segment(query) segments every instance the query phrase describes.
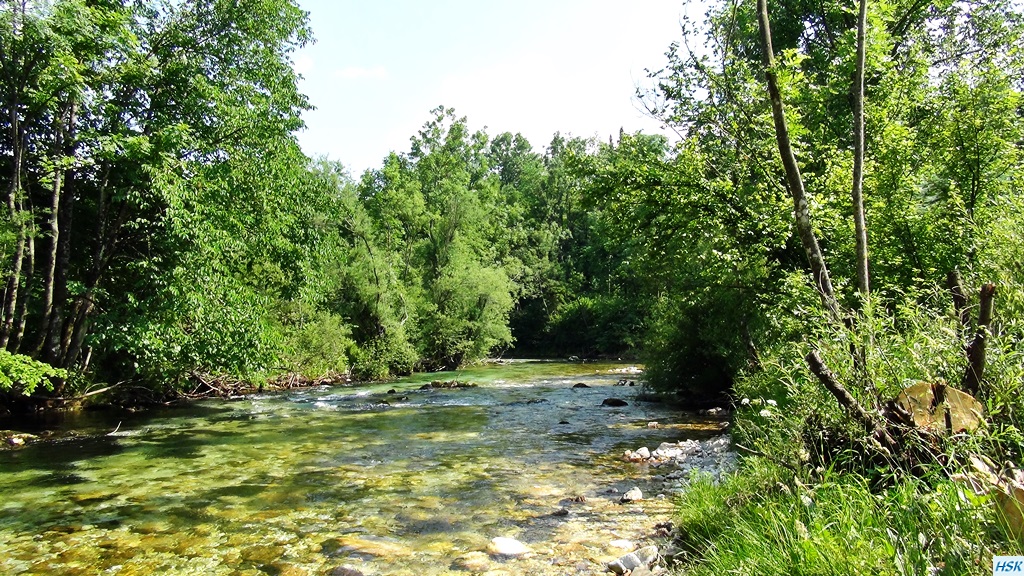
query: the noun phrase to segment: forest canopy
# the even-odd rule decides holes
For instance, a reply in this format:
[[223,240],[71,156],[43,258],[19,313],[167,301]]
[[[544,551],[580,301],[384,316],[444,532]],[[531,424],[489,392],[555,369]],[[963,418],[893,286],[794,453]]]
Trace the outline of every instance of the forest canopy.
[[[662,68],[654,67],[638,98],[674,135],[622,134],[608,142],[556,134],[540,152],[520,134],[470,131],[467,119],[442,106],[431,111],[408,147],[354,178],[340,162],[304,156],[294,139],[310,102],[299,92],[291,58],[311,37],[307,14],[290,0],[240,0],[232,2],[6,0],[0,13],[0,147],[6,207],[0,223],[4,286],[0,332],[2,388],[12,393],[71,397],[101,383],[129,382],[160,396],[214,375],[260,379],[286,373],[369,379],[458,366],[496,354],[594,357],[639,354],[648,366],[648,383],[698,404],[722,403],[739,380],[756,373],[779,351],[818,337],[823,311],[813,258],[809,261],[776,139],[754,2],[715,3],[702,23],[686,21]],[[954,273],[972,290],[989,280],[1000,285],[998,324],[992,328],[1007,357],[1019,357],[1022,264],[1021,219],[1021,17],[1011,2],[873,2],[869,4],[863,66],[864,153],[859,162],[871,289],[862,291],[853,188],[858,17],[845,3],[772,3],[774,73],[806,192],[806,204],[839,307],[900,329],[922,318],[944,318],[952,301],[943,300],[945,280]],[[972,329],[955,326],[942,360],[890,371],[885,381],[955,376],[957,349]],[[847,331],[827,339],[869,338]]]

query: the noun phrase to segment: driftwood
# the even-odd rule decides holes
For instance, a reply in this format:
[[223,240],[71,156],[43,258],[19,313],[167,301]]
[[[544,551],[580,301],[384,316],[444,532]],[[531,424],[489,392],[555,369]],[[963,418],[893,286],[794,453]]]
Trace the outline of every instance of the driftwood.
[[118,383],[96,390],[88,391],[80,395],[69,397],[53,397],[41,395],[32,395],[28,397],[34,400],[39,400],[49,402],[67,403],[68,402],[77,402],[85,399],[114,389],[125,382],[118,382]]

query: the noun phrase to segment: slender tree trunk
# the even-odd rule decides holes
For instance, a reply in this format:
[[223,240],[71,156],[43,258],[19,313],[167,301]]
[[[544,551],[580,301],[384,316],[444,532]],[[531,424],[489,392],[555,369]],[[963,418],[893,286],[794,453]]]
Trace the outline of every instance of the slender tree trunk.
[[83,305],[77,308],[73,321],[74,328],[70,333],[70,337],[67,341],[62,367],[68,369],[72,368],[77,361],[81,351],[85,338],[88,334],[88,330],[91,319],[90,315],[94,305],[91,292],[83,296]]
[[21,208],[22,180],[24,145],[22,129],[18,117],[18,103],[16,98],[11,106],[10,115],[13,148],[11,181],[8,191],[7,205],[10,217],[16,223],[17,233],[14,252],[12,256],[4,295],[2,323],[0,327],[0,349],[7,349],[14,323],[26,241],[26,226]]
[[17,307],[13,338],[9,344],[9,350],[15,353],[19,353],[24,340],[28,308],[28,304],[35,277],[35,260],[36,256],[35,249],[34,224],[33,228],[28,235],[27,240],[27,256],[23,296],[19,300]]
[[857,50],[853,108],[854,116],[854,160],[852,197],[856,239],[856,263],[858,292],[863,296],[867,296],[869,292],[868,240],[863,199],[863,183],[865,148],[864,84],[866,53],[867,0],[860,0],[857,34]]
[[791,142],[776,74],[774,70],[774,56],[766,0],[757,0],[758,16],[767,88],[770,97],[778,147],[786,175],[787,185],[794,202],[795,221],[798,234],[804,247],[819,294],[825,308],[838,319],[841,315],[829,274],[824,258],[812,227],[808,203],[802,178]]
[[64,138],[66,129],[61,114],[56,114],[54,121],[55,140],[52,154],[56,161],[51,192],[50,213],[48,219],[48,231],[49,243],[45,261],[45,268],[43,278],[42,303],[42,312],[39,348],[43,347],[48,333],[53,310],[54,292],[54,278],[57,261],[58,244],[60,237],[59,214],[63,181],[62,158],[64,150]]
[[[62,345],[61,337],[64,321],[64,307],[67,300],[67,288],[70,254],[76,179],[74,165],[64,170],[63,177],[65,189],[57,205],[56,222],[59,231],[58,236],[54,238],[52,277],[52,312],[47,330],[47,345],[46,356],[55,367],[63,365],[67,346]],[[72,103],[69,110],[68,122],[65,128],[63,153],[65,157],[74,158],[76,151],[76,124],[78,107],[77,103]]]

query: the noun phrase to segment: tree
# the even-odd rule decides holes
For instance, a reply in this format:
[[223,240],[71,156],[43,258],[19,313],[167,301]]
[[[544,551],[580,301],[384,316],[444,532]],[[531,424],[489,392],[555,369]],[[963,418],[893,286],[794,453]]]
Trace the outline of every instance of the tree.
[[[257,260],[288,242],[269,208],[281,206],[296,167],[306,166],[292,136],[307,101],[298,93],[288,54],[309,38],[304,13],[287,0],[248,0],[216,3],[59,0],[55,2],[9,1],[4,6],[0,64],[6,72],[2,86],[4,148],[12,160],[3,176],[8,192],[9,266],[0,335],[9,350],[23,350],[55,366],[81,370],[98,360],[108,374],[159,373],[171,366],[177,375],[195,368],[247,370],[267,364],[269,342],[262,313],[268,299],[243,278]],[[252,338],[221,340],[229,326],[237,337],[251,329]],[[225,312],[221,322],[212,314]]]

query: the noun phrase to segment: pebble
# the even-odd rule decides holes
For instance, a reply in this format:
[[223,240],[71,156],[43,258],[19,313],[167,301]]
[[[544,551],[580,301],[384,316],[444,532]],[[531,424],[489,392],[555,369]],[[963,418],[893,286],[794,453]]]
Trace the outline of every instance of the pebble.
[[662,480],[667,488],[675,490],[685,487],[689,479],[694,473],[710,475],[715,483],[719,482],[723,476],[735,470],[738,465],[738,455],[731,449],[731,440],[727,434],[704,441],[684,440],[676,443],[664,442],[651,452],[645,446],[635,451],[626,450],[624,459],[631,462],[648,464],[655,467],[666,466],[674,466],[676,469],[663,475]]

